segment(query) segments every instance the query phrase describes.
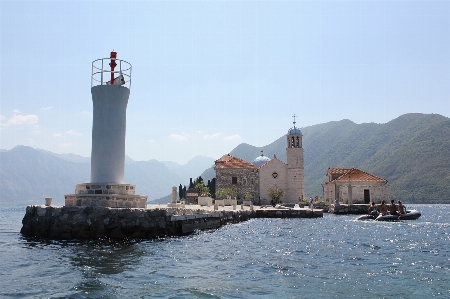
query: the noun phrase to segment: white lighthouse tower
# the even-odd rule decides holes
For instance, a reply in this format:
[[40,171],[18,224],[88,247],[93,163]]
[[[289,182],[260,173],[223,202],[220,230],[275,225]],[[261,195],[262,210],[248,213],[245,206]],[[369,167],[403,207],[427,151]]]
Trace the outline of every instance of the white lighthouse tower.
[[131,81],[131,64],[123,60],[117,59],[117,53],[113,50],[109,58],[97,59],[92,64],[91,90],[93,106],[92,146],[91,157],[91,183],[77,184],[75,194],[65,195],[65,206],[92,206],[115,207],[145,208],[147,203],[147,196],[135,195],[135,185],[125,184],[124,179],[125,151],[126,119],[126,110],[130,93]]
[[92,145],[91,160],[91,183],[103,183],[124,184],[125,143],[126,123],[126,110],[130,93],[130,89],[124,86],[125,81],[121,70],[116,84],[114,81],[114,69],[117,65],[116,60],[116,52],[111,52],[111,80],[104,84],[98,85],[91,88],[93,107]]

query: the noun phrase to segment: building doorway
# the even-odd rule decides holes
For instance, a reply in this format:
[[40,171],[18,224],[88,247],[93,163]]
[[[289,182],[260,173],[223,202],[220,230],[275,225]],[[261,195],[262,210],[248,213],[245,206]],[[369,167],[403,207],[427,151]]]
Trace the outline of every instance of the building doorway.
[[364,189],[364,203],[366,204],[370,204],[370,190],[368,189]]

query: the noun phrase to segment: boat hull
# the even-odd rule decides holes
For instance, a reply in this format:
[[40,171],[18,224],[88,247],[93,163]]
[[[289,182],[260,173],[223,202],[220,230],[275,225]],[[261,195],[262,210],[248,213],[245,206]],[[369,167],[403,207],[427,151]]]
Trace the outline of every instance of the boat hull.
[[366,215],[362,215],[356,219],[360,221],[370,220],[374,220],[376,219],[378,215],[373,215],[367,214]]
[[398,215],[381,215],[379,216],[374,220],[379,221],[389,221],[408,220],[414,220],[418,219],[421,215],[420,211],[414,210],[410,210],[412,211],[407,211],[407,213],[406,214]]

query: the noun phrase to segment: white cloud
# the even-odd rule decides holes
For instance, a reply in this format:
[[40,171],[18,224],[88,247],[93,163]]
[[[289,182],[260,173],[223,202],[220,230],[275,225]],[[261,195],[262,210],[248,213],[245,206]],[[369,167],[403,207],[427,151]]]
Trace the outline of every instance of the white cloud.
[[70,135],[74,135],[78,136],[82,135],[82,134],[72,130],[69,130],[65,132]]
[[70,147],[74,144],[68,143],[62,143],[58,145],[61,147]]
[[221,133],[222,134],[221,132],[219,132],[209,135],[205,135],[204,134],[203,139],[214,139],[220,137]]
[[151,139],[147,140],[152,143],[156,141],[155,140]]
[[81,111],[81,114],[84,116],[88,116],[92,114],[88,111]]
[[[5,127],[13,125],[32,124],[36,124],[38,121],[38,116],[36,115],[19,115],[15,114],[5,122],[0,124],[3,127]],[[5,119],[4,117],[0,119],[2,120]]]
[[0,121],[5,119],[7,118],[2,115],[0,115]]
[[233,135],[224,137],[224,140],[228,141],[237,140],[241,139],[241,138],[239,134],[237,134]]
[[170,134],[170,138],[174,140],[180,141],[184,141],[188,139],[191,136],[188,134],[183,132],[182,134]]
[[13,112],[15,114],[20,113],[20,110],[16,109],[14,109]]
[[53,108],[53,106],[50,106],[48,107],[44,107],[40,109],[45,111],[49,110]]
[[38,116],[36,115],[14,115],[8,120],[8,124],[12,125],[29,124],[34,124],[38,122]]
[[53,137],[62,137],[64,136],[60,133],[53,133]]

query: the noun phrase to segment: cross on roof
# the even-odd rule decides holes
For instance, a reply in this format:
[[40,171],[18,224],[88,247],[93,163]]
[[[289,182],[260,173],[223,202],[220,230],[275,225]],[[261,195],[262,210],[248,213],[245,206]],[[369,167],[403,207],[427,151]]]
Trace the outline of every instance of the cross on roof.
[[294,119],[294,123],[293,121],[294,127],[296,123],[295,119],[296,115],[295,114],[292,116]]

